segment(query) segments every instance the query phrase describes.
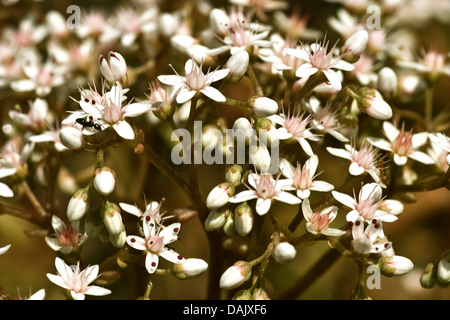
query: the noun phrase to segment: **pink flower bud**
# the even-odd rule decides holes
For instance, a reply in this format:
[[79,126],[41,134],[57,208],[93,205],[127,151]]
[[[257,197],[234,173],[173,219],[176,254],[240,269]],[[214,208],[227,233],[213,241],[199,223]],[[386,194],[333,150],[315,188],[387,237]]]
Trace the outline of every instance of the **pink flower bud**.
[[239,287],[241,285],[251,277],[252,269],[251,265],[245,261],[238,261],[232,266],[227,269],[222,275],[220,279],[220,288],[224,289],[229,290]]
[[77,190],[70,200],[67,207],[67,216],[70,221],[77,221],[81,219],[85,215],[89,209],[90,205],[89,196],[89,188],[80,188],[82,189]]
[[278,112],[278,105],[276,101],[272,99],[265,97],[254,97],[250,99],[248,103],[255,114],[256,116],[261,117],[268,117]]
[[202,274],[207,270],[208,266],[207,262],[201,259],[193,258],[187,258],[184,263],[180,264],[174,264],[172,269],[174,276],[181,280],[194,278]]
[[96,170],[94,180],[94,186],[97,191],[101,194],[106,196],[107,195],[111,194],[114,189],[115,185],[115,173],[109,168],[105,166],[101,168]]
[[291,261],[295,258],[296,254],[296,250],[294,246],[287,242],[281,242],[275,247],[273,256],[276,262],[281,263],[287,263]]
[[233,195],[235,190],[232,184],[228,183],[229,182],[225,182],[220,184],[211,190],[207,197],[206,202],[207,207],[211,209],[215,209],[219,208],[227,203],[228,203],[229,198]]
[[113,83],[118,81],[122,84],[126,83],[127,79],[127,65],[125,60],[122,55],[116,52],[108,52],[108,57],[106,58],[101,54],[99,58],[99,63],[100,69],[103,75],[107,81]]
[[60,140],[63,145],[69,149],[74,150],[79,150],[83,148],[85,141],[82,132],[74,127],[64,127],[60,130],[59,134]]
[[412,270],[414,266],[411,260],[405,257],[399,256],[387,256],[379,259],[377,263],[382,273],[387,276],[393,276],[402,275],[407,273]]
[[386,120],[392,118],[392,110],[388,103],[384,101],[383,96],[375,89],[366,87],[361,89],[360,94],[357,99],[359,107],[361,111],[366,113],[372,117],[381,120]]

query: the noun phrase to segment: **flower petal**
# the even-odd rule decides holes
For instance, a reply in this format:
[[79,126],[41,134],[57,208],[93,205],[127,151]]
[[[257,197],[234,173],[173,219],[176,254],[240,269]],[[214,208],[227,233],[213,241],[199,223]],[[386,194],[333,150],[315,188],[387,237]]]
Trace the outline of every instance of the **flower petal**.
[[119,136],[127,140],[133,140],[135,136],[134,132],[130,124],[127,122],[123,120],[120,121],[112,125],[115,130]]
[[226,100],[226,98],[220,91],[213,87],[209,86],[206,87],[200,90],[204,95],[215,101],[220,102],[225,102]]
[[264,215],[270,210],[271,204],[271,199],[267,199],[259,198],[257,200],[255,209],[259,215]]

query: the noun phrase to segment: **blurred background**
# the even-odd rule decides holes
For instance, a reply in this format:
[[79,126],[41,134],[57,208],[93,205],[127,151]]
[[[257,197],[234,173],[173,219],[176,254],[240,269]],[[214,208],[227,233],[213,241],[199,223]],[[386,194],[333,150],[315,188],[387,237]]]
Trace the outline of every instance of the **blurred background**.
[[[426,299],[445,300],[450,299],[450,289],[437,287],[430,289],[421,288],[419,279],[424,267],[439,256],[445,250],[450,249],[450,203],[449,190],[442,188],[436,190],[415,194],[416,202],[405,204],[405,210],[397,222],[383,224],[385,232],[393,242],[396,254],[407,257],[414,262],[415,268],[405,276],[388,278],[382,277],[381,288],[365,291],[373,299],[397,300]],[[60,288],[52,284],[46,277],[47,273],[56,273],[54,262],[55,252],[48,247],[42,237],[29,237],[30,231],[39,229],[33,224],[0,212],[0,247],[11,244],[10,250],[0,257],[0,287],[10,295],[28,296],[44,287],[46,291],[46,299],[64,299]],[[169,213],[189,205],[189,200],[181,190],[140,157],[131,153],[128,147],[119,145],[107,150],[106,161],[116,172],[119,183],[113,196],[116,201],[136,202],[140,208],[144,207],[143,192],[148,201],[166,199],[162,208]],[[355,264],[347,259],[339,257],[321,277],[298,295],[291,295],[288,299],[329,299],[342,300],[349,299],[357,281]],[[267,276],[274,293],[273,299],[281,298],[298,279],[302,278],[329,249],[327,243],[317,243],[310,246],[298,246],[295,260],[285,265],[271,263]],[[42,13],[55,9],[65,14],[68,5],[75,4],[86,10],[94,8],[112,12],[128,1],[56,1],[22,1],[10,6],[0,5],[0,28],[15,25],[29,12],[30,6],[42,8]],[[170,276],[152,276],[154,288],[151,299],[176,299],[187,300],[206,299],[208,272],[195,279],[182,281]],[[417,53],[426,48],[437,46],[448,53],[450,48],[449,22],[433,18],[417,24],[412,19],[405,19],[404,27],[414,32],[418,41]],[[331,44],[339,39],[340,35],[326,24],[328,17],[333,16],[342,5],[338,2],[312,1],[290,1],[289,13],[297,9],[308,18],[308,28],[326,31]],[[198,219],[194,218],[182,223],[179,241],[172,246],[185,257],[200,258],[208,261],[208,247],[204,230]],[[134,299],[144,293],[147,279],[146,271],[142,266],[130,264],[127,268],[119,269],[122,278],[108,288],[113,291],[108,299]],[[338,186],[346,177],[347,164],[326,154],[319,155],[322,170],[321,179]],[[62,159],[62,164],[78,177],[88,177],[95,163],[95,153],[74,153]],[[98,264],[115,252],[115,248],[96,239],[90,239],[83,248],[82,258],[92,264]],[[202,190],[205,196],[215,186],[223,181],[225,165],[209,166],[204,165],[199,168]],[[450,77],[444,77],[437,87],[435,97],[435,113],[449,108],[448,93],[450,89]],[[287,223],[297,211],[296,207],[276,203],[272,209],[279,220]],[[170,161],[170,146],[157,142],[164,127],[153,130],[154,138],[150,137],[150,142],[158,153]],[[9,111],[17,102],[8,98],[3,88],[0,104],[0,125],[6,123]],[[149,79],[144,73],[132,89],[132,93],[147,92]],[[223,106],[218,106],[217,111],[231,122],[240,114]],[[71,195],[60,191],[57,195],[59,207],[63,212]],[[248,88],[243,85],[239,88],[234,87],[227,93],[245,98],[249,93]],[[421,108],[423,97],[404,103],[403,108]],[[161,6],[169,12],[182,4],[177,1],[165,1]],[[226,1],[208,1],[214,7],[228,8],[230,4]],[[135,222],[135,218],[122,212],[125,223],[131,227]],[[338,227],[345,223],[345,214],[341,213],[333,224]],[[14,200],[0,199],[3,206],[14,205]],[[304,222],[295,232],[299,234],[304,233]],[[228,258],[235,257],[231,252],[224,250]],[[440,1],[430,1],[430,5],[440,5]],[[159,74],[170,74],[168,67]],[[171,267],[169,263],[162,261],[161,266]],[[358,189],[358,185],[349,186],[349,192],[354,188]],[[419,166],[420,170],[426,173],[427,168]],[[82,185],[86,181],[81,178],[77,181]],[[20,206],[32,208],[25,202]],[[76,91],[70,95],[76,96]]]

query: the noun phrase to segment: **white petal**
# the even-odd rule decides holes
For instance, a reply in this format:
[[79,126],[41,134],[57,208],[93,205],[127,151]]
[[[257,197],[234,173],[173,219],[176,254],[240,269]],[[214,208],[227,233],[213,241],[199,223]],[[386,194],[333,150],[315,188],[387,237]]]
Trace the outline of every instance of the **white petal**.
[[151,109],[151,104],[143,102],[144,103],[133,103],[126,106],[125,109],[123,116],[124,117],[135,117],[141,115],[145,113]]
[[283,128],[278,128],[276,132],[276,137],[281,140],[284,140],[292,138],[293,135],[286,130],[286,128],[282,127]]
[[214,82],[220,80],[224,78],[228,75],[230,70],[228,69],[220,69],[222,70],[218,70],[211,72],[207,75],[209,80],[212,82]]
[[426,143],[428,139],[428,133],[426,132],[423,132],[415,134],[412,137],[412,147],[415,149],[420,147]]
[[340,236],[346,233],[345,231],[339,229],[331,228],[327,228],[327,229],[322,231],[321,233],[328,236]]
[[382,196],[382,188],[376,183],[369,183],[364,185],[361,189],[359,197],[359,203],[363,200],[368,199],[373,197],[374,201],[376,202],[380,200]]
[[379,138],[378,138],[371,137],[367,138],[367,141],[374,146],[380,149],[388,151],[392,151],[392,147],[390,142],[386,141],[385,139]]
[[302,148],[308,156],[313,156],[314,154],[314,153],[310,145],[306,139],[302,138],[298,139],[297,139],[300,144]]
[[120,202],[119,205],[122,209],[123,210],[138,217],[140,217],[142,216],[142,212],[136,206]]
[[255,191],[251,190],[245,190],[231,197],[229,200],[230,203],[238,203],[246,201],[257,198],[258,197]]
[[277,195],[273,198],[279,201],[294,205],[294,204],[298,204],[301,203],[301,199],[290,193],[283,191]]
[[312,185],[310,188],[311,190],[316,191],[325,192],[332,191],[334,188],[335,187],[331,184],[327,182],[319,180],[315,180],[317,181],[313,181]]
[[422,163],[427,164],[434,164],[435,162],[431,157],[424,153],[420,151],[415,151],[407,156],[409,156],[411,158]]
[[146,255],[145,264],[147,270],[149,274],[153,274],[157,268],[159,260],[159,258],[157,254],[154,254],[150,252],[149,251]]
[[127,236],[126,238],[126,242],[127,242],[129,246],[137,250],[142,251],[146,250],[146,242],[144,238],[137,236]]
[[312,177],[314,176],[318,166],[319,160],[317,155],[315,154],[312,156],[306,161],[307,167],[309,167],[310,175]]
[[266,199],[258,198],[256,204],[256,210],[259,215],[264,215],[270,210],[271,204],[271,199]]
[[178,264],[184,263],[186,261],[185,258],[180,255],[180,254],[173,250],[165,248],[165,249],[160,252],[159,253],[160,256],[165,259],[173,263]]
[[408,159],[407,156],[401,156],[397,154],[394,154],[394,161],[396,165],[401,166],[405,165]]
[[198,91],[191,90],[183,87],[177,95],[176,100],[177,103],[182,104],[190,100],[197,92]]
[[96,296],[102,296],[106,295],[111,294],[111,290],[99,286],[95,286],[89,286],[85,291],[84,289],[84,294]]
[[112,125],[118,135],[125,139],[129,140],[133,140],[135,136],[134,132],[131,126],[128,122],[122,120],[117,123],[115,123]]
[[355,162],[352,162],[349,167],[349,171],[351,175],[356,176],[358,176],[364,173],[365,171],[365,169],[363,167],[359,166],[359,164]]
[[293,165],[287,160],[283,158],[284,159],[280,159],[280,165],[279,163],[280,170],[285,177],[289,178],[293,178],[295,174],[295,169]]
[[334,191],[332,191],[332,196],[339,202],[353,209],[355,208],[355,199],[346,194],[340,192]]
[[0,183],[0,196],[2,197],[6,197],[10,198],[14,196],[14,192],[5,184],[1,182]]
[[324,70],[321,72],[323,72],[330,83],[331,85],[332,86],[338,90],[341,90],[342,88],[341,80],[336,72],[332,70]]
[[6,253],[9,249],[11,246],[10,244],[6,246],[0,248],[0,255]]
[[351,158],[350,153],[346,150],[338,148],[326,147],[327,151],[333,155],[343,158],[348,159],[350,160]]
[[347,62],[343,60],[339,60],[339,62],[338,62],[333,65],[333,68],[342,70],[347,71],[351,71],[355,69],[355,67],[354,65]]
[[47,277],[50,281],[59,286],[65,289],[69,289],[65,283],[65,281],[59,276],[53,274],[47,273]]
[[305,199],[309,198],[309,197],[311,193],[310,189],[306,189],[304,190],[298,189],[296,193],[299,198],[301,199]]
[[383,121],[383,130],[385,134],[389,141],[394,141],[399,134],[399,130],[391,123],[389,121],[385,121],[384,123]]
[[302,211],[304,216],[307,221],[310,221],[312,216],[313,212],[310,206],[310,202],[309,199],[304,199],[303,203],[302,204]]
[[185,84],[185,78],[178,75],[161,75],[157,77],[157,78],[161,83],[172,86],[184,86]]
[[209,86],[200,90],[202,93],[211,99],[218,102],[225,102],[226,100],[226,98],[220,91],[213,87]]
[[318,70],[318,69],[314,67],[309,63],[304,63],[306,64],[303,64],[296,70],[295,75],[300,78],[307,77],[311,76],[311,75],[316,73]]
[[34,90],[36,87],[35,81],[34,83],[33,81],[26,79],[22,80],[15,81],[10,84],[11,88],[15,91],[22,92],[26,92]]

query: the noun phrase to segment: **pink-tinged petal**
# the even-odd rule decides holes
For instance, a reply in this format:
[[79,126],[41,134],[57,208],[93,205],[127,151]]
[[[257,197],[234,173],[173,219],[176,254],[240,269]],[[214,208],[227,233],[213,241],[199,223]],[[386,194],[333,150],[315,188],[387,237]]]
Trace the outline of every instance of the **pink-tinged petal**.
[[180,264],[186,262],[186,259],[178,253],[175,251],[170,249],[164,248],[163,250],[159,252],[159,256],[165,259],[170,262],[177,264]]
[[280,163],[279,166],[280,170],[285,177],[293,179],[292,178],[294,177],[295,173],[295,169],[294,167],[288,160],[284,159],[280,159]]
[[334,188],[335,187],[331,184],[327,182],[319,180],[314,180],[311,185],[310,190],[324,192],[328,192],[333,190]]
[[422,146],[427,142],[428,138],[428,133],[426,132],[422,132],[420,133],[414,134],[412,137],[412,146],[414,149],[418,148]]
[[331,86],[338,90],[340,90],[342,89],[342,85],[341,80],[336,72],[332,70],[322,70],[322,71],[325,75]]
[[114,129],[120,137],[121,137],[128,140],[133,140],[135,136],[134,132],[131,126],[128,122],[122,120],[112,125]]
[[143,114],[147,112],[151,109],[151,103],[140,102],[138,103],[132,103],[126,106],[123,115],[123,117],[136,117]]
[[302,209],[303,215],[307,222],[311,221],[311,220],[313,213],[313,212],[310,206],[310,202],[309,199],[304,199],[303,203],[302,204]]
[[369,183],[364,185],[361,189],[359,198],[359,202],[366,199],[373,198],[375,202],[378,202],[382,197],[382,188],[376,183]]
[[182,88],[178,94],[177,93],[176,101],[177,103],[182,104],[190,100],[197,92],[198,91],[191,90],[187,88]]
[[188,74],[192,72],[190,71],[198,71],[199,69],[198,65],[197,65],[193,59],[190,59],[186,61],[185,66],[185,74]]
[[154,254],[150,252],[146,253],[145,266],[149,274],[153,274],[156,270],[159,262],[159,258],[157,254]]
[[257,193],[253,190],[245,190],[231,197],[229,200],[230,203],[238,203],[246,201],[257,198],[258,197]]
[[[386,137],[391,142],[395,140],[399,134],[399,130],[390,122],[389,121],[385,121],[384,123],[383,121],[383,130]],[[385,148],[384,150],[386,150]]]
[[306,64],[303,64],[296,70],[295,75],[300,78],[307,77],[308,77],[314,74],[318,71],[318,69],[314,67],[309,63],[304,63]]
[[256,185],[258,180],[259,180],[259,175],[255,173],[250,173],[248,176],[247,180],[250,185],[251,186],[256,189]]
[[1,197],[5,197],[10,198],[14,196],[14,192],[5,184],[1,182],[0,183],[0,195]]
[[101,287],[93,285],[94,286],[89,286],[85,291],[84,289],[84,293],[88,295],[98,296],[102,296],[106,295],[111,294],[111,290]]
[[225,102],[226,100],[226,98],[220,91],[213,87],[209,86],[206,87],[200,90],[204,95],[215,101],[220,102]]
[[305,226],[307,231],[311,233],[316,235],[320,233],[316,231],[313,224],[311,222],[307,222]]
[[401,166],[405,165],[408,159],[407,156],[401,156],[397,154],[394,154],[394,161],[396,165]]
[[338,148],[326,147],[328,148],[326,148],[328,152],[335,156],[350,160],[351,160],[351,153],[346,150]]
[[137,250],[142,251],[146,250],[146,241],[142,237],[136,236],[127,236],[126,238],[126,242],[127,242],[129,246]]
[[365,169],[363,167],[359,166],[359,164],[355,162],[352,162],[349,167],[349,173],[354,176],[358,176],[364,173],[365,171]]
[[284,191],[280,191],[274,198],[274,199],[282,202],[294,205],[297,204],[301,203],[301,199],[294,195],[290,193]]
[[384,139],[380,138],[369,137],[368,139],[367,137],[367,141],[374,146],[380,149],[388,151],[392,151],[392,146],[390,142],[389,142]]
[[54,230],[54,231],[59,233],[66,229],[66,225],[58,216],[54,215],[52,217],[51,223]]
[[408,155],[410,158],[425,164],[434,164],[435,162],[432,158],[423,152],[419,151],[415,151]]
[[271,199],[266,199],[258,198],[257,200],[255,209],[259,215],[264,215],[270,210],[271,206]]
[[332,196],[339,202],[350,208],[355,209],[355,204],[356,206],[355,200],[354,198],[349,196],[349,195],[339,192],[335,191],[332,191]]
[[84,270],[83,271],[82,273],[86,274],[86,279],[87,283],[90,283],[94,281],[98,278],[99,269],[99,265],[92,265],[94,266],[90,266]]
[[161,75],[156,78],[161,82],[161,83],[172,86],[184,86],[185,84],[186,79],[184,77],[177,75]]

